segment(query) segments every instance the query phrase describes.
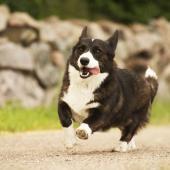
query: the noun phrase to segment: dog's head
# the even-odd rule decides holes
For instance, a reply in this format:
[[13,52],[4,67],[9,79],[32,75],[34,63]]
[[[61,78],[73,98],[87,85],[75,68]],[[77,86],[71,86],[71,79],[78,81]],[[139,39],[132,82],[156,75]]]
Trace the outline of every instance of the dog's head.
[[85,79],[86,78],[90,77],[92,75],[96,75],[101,73],[108,72],[108,73],[112,70],[113,66],[113,59],[115,55],[115,50],[117,46],[118,38],[118,31],[115,31],[115,33],[109,39],[105,41],[98,39],[92,39],[88,37],[87,32],[87,27],[85,27],[82,32],[78,42],[73,48],[72,54],[69,60],[70,60],[70,64],[74,66],[80,73],[80,77]]

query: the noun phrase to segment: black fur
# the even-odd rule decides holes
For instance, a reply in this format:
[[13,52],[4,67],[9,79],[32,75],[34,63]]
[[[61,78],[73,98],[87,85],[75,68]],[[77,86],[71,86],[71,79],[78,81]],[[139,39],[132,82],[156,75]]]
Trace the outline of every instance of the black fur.
[[[147,123],[149,119],[149,111],[152,103],[157,91],[158,83],[156,79],[152,78],[145,78],[144,75],[139,74],[134,71],[123,69],[119,69],[113,59],[114,57],[118,39],[118,32],[115,33],[109,40],[105,41],[99,40],[97,39],[93,41],[87,37],[87,28],[85,28],[82,33],[78,42],[73,49],[72,55],[69,57],[68,63],[75,67],[78,71],[79,69],[77,62],[80,55],[88,50],[90,50],[93,55],[95,59],[99,61],[100,71],[109,73],[109,76],[104,80],[99,88],[94,91],[94,101],[90,101],[90,103],[95,102],[101,103],[99,107],[88,110],[89,116],[83,122],[88,124],[92,131],[93,132],[101,130],[106,130],[112,127],[116,127],[120,128],[122,132],[121,141],[129,142],[133,136],[137,133],[137,131]],[[61,122],[64,127],[68,127],[71,123],[71,108],[67,104],[63,102],[61,98],[64,92],[66,92],[69,85],[68,66],[63,80],[63,84],[59,100],[59,115]]]

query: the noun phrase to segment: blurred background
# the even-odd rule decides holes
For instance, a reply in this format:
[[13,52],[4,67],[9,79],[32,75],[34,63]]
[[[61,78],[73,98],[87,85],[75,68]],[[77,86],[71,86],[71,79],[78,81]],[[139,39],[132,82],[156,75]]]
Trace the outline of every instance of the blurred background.
[[120,31],[120,35],[118,47],[116,53],[116,59],[120,67],[125,68],[130,67],[133,62],[144,63],[151,65],[158,75],[159,79],[159,89],[158,94],[152,109],[151,120],[151,124],[158,125],[163,125],[170,124],[170,11],[170,2],[166,0],[145,0],[141,1],[135,0],[80,0],[14,0],[0,0],[0,132],[5,131],[24,131],[42,129],[56,129],[61,127],[57,115],[57,99],[62,76],[66,60],[69,56],[71,49],[77,41],[83,27],[88,26],[89,35],[95,38],[99,38],[105,40],[117,29]]

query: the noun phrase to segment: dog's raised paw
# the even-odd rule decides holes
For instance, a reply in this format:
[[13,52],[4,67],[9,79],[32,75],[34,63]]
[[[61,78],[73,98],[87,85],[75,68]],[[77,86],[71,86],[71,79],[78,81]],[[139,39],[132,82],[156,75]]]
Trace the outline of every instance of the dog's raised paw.
[[76,136],[81,139],[85,139],[84,140],[89,138],[89,137],[92,133],[92,131],[89,126],[88,124],[84,123],[83,122],[80,126],[80,128],[79,126],[76,130]]
[[81,139],[88,139],[88,133],[83,129],[77,129],[76,132],[76,136]]

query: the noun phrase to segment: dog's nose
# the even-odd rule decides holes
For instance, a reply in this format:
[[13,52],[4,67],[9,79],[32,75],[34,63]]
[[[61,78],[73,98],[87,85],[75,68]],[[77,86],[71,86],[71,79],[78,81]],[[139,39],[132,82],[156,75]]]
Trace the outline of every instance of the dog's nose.
[[80,59],[80,63],[84,66],[88,65],[89,61],[89,59],[85,57],[83,57]]

